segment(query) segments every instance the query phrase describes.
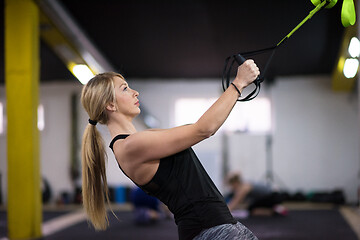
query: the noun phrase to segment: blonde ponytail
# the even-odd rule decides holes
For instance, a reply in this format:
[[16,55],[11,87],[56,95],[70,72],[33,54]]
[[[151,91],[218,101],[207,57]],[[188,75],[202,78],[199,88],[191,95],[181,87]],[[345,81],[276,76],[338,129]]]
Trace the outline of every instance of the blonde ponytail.
[[105,203],[105,198],[109,205],[108,189],[106,174],[106,160],[107,158],[103,140],[97,128],[91,122],[98,122],[102,124],[107,124],[108,118],[106,112],[106,107],[108,104],[116,101],[113,80],[114,77],[124,78],[119,74],[110,72],[97,75],[84,86],[81,97],[81,101],[84,108],[92,121],[87,125],[84,131],[82,142],[82,188],[83,206],[92,224],[96,230],[105,230],[109,224]]
[[86,212],[95,229],[98,230],[105,230],[108,226],[108,219],[105,204],[105,196],[108,203],[109,202],[105,163],[106,155],[102,138],[95,126],[88,124],[84,132],[82,143],[82,188],[83,204]]

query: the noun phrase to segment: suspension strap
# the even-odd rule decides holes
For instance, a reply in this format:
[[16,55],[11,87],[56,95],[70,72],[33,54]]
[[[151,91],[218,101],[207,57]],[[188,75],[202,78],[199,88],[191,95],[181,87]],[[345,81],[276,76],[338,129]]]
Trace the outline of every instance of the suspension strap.
[[[232,67],[235,61],[240,65],[246,61],[246,57],[252,56],[260,54],[267,52],[272,51],[271,54],[266,63],[264,69],[261,74],[253,83],[255,85],[255,89],[249,94],[244,98],[236,100],[239,101],[249,101],[255,98],[259,93],[261,88],[261,84],[264,80],[266,72],[275,53],[277,47],[281,45],[295,32],[316,13],[328,5],[333,4],[332,6],[337,2],[333,0],[323,0],[317,4],[315,8],[288,34],[277,44],[275,46],[263,49],[247,52],[239,53],[226,58],[222,78],[222,86],[224,91],[229,87],[230,83],[230,78]],[[230,59],[231,63],[229,65]]]
[[224,91],[229,87],[230,83],[230,77],[233,65],[236,62],[240,65],[247,60],[243,57],[245,56],[247,57],[256,55],[264,53],[272,50],[271,54],[266,63],[264,69],[261,74],[253,83],[255,85],[255,89],[244,98],[236,100],[239,101],[249,101],[255,98],[259,93],[261,88],[261,83],[264,81],[264,77],[266,73],[274,54],[277,47],[278,46],[274,46],[274,47],[267,48],[248,52],[240,53],[231,56],[226,58],[222,78],[222,86]]

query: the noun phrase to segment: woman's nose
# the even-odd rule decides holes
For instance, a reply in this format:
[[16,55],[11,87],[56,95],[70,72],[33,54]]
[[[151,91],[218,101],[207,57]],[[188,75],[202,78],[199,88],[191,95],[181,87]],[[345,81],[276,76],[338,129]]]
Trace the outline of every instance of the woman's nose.
[[134,91],[133,89],[135,97],[139,96],[139,91],[138,93],[135,89]]

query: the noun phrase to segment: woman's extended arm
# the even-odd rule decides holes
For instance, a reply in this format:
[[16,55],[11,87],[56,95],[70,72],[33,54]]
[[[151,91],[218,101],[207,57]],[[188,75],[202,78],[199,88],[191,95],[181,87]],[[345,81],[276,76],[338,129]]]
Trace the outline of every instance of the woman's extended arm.
[[[239,95],[234,86],[230,86],[220,97],[200,118],[196,123],[164,130],[144,131],[133,134],[124,140],[117,152],[127,159],[131,159],[131,161],[141,161],[141,162],[159,159],[179,152],[211,136],[221,127],[233,108]],[[237,87],[241,91],[247,86],[253,82],[259,74],[259,70],[253,60],[248,60],[238,67],[237,76],[233,82]]]

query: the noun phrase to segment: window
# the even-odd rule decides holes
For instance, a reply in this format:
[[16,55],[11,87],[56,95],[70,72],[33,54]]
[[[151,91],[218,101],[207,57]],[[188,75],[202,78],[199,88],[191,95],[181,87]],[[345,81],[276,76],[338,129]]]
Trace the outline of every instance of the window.
[[215,98],[205,99],[207,98],[180,98],[182,99],[178,99],[175,103],[175,125],[178,126],[193,123],[195,123],[201,116],[216,100]]
[[265,98],[257,98],[245,103],[237,103],[234,108],[226,122],[225,125],[226,130],[235,131],[248,132],[259,133],[263,132],[267,132],[271,130],[271,105],[269,100]]
[[[39,130],[39,131],[43,131],[45,127],[44,107],[41,103],[38,107],[37,113],[38,115],[38,121],[37,126]],[[5,122],[4,107],[3,103],[0,102],[0,135],[3,135],[5,131]]]
[[[221,129],[223,130],[259,133],[271,131],[271,106],[270,101],[266,98],[257,98],[253,100],[245,103],[237,103],[230,115]],[[175,125],[177,126],[196,122],[201,116],[216,100],[216,98],[183,98],[177,100],[175,104]]]
[[4,114],[3,109],[3,105],[0,101],[0,134],[3,134],[4,132]]
[[44,107],[41,103],[38,107],[38,122],[37,124],[39,131],[43,131],[45,127],[45,122],[44,111]]

